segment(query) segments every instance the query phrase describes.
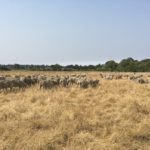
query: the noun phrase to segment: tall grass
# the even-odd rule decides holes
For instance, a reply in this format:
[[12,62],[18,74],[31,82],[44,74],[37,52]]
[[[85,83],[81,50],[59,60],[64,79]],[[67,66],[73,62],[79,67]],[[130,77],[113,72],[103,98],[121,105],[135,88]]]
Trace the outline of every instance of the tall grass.
[[[96,88],[80,89],[76,87],[64,88],[59,88],[52,90],[39,90],[37,86],[29,88],[24,91],[5,93],[0,93],[0,150],[150,150],[150,84],[141,85],[132,81],[124,80],[114,80],[110,81],[102,80],[100,86]],[[90,77],[99,78],[99,73],[89,73]],[[21,72],[20,72],[20,74],[26,74]]]

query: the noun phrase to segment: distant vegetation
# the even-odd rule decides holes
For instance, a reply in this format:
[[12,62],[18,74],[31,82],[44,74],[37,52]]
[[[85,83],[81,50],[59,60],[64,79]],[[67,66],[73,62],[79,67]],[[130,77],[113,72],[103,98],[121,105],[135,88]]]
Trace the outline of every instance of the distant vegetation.
[[72,65],[62,66],[58,64],[52,65],[22,65],[18,64],[4,65],[0,65],[0,70],[8,71],[15,70],[23,70],[40,71],[110,71],[115,72],[113,71],[124,72],[150,72],[150,59],[146,59],[139,61],[132,58],[127,58],[122,60],[118,63],[113,60],[108,61],[104,64],[92,65]]

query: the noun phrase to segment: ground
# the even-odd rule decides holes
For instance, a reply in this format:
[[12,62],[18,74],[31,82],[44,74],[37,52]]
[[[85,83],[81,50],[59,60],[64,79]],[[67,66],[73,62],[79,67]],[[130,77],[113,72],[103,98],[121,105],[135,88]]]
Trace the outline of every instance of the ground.
[[[90,77],[100,79],[100,87],[95,88],[81,89],[75,86],[67,88],[59,88],[51,90],[41,90],[36,86],[28,88],[24,91],[11,92],[7,93],[1,92],[0,95],[0,150],[150,150],[150,84],[140,84],[126,79],[116,80],[107,80],[101,79],[98,72],[87,72],[86,74]],[[1,74],[33,74],[36,72],[1,72]],[[48,72],[39,72],[39,74],[44,74],[48,75],[55,74],[66,74],[68,73]]]

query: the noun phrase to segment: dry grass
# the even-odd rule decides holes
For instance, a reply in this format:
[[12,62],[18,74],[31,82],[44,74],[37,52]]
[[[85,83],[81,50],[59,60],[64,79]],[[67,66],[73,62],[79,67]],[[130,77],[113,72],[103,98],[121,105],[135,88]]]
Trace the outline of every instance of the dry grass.
[[[124,80],[117,80],[107,81],[103,80],[100,87],[93,89],[80,89],[76,87],[66,88],[60,88],[53,90],[40,91],[37,87],[31,87],[23,92],[11,93],[7,94],[3,93],[0,94],[0,150],[150,150],[150,84],[141,85],[132,81]],[[98,78],[99,73],[87,73],[93,77]],[[29,72],[18,72],[15,74],[29,74]]]

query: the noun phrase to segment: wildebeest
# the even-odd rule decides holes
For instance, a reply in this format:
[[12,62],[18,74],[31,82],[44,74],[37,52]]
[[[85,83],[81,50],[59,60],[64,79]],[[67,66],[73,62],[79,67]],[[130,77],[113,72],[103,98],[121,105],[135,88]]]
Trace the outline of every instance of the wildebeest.
[[144,84],[149,83],[148,79],[140,78],[139,78],[135,81],[141,84]]
[[44,80],[40,82],[40,89],[43,89],[41,88],[46,89],[51,89],[57,86],[55,84],[52,80]]
[[93,87],[97,87],[99,83],[99,80],[90,80],[90,86]]

